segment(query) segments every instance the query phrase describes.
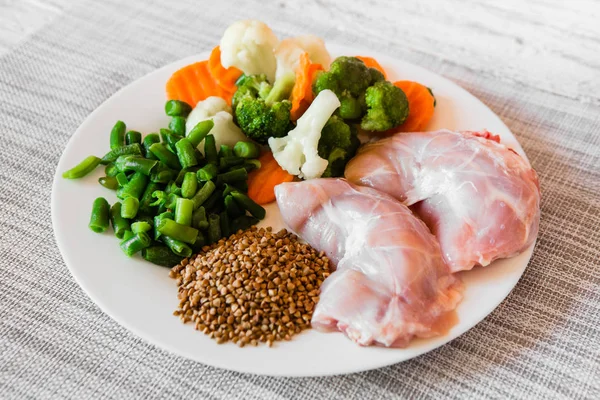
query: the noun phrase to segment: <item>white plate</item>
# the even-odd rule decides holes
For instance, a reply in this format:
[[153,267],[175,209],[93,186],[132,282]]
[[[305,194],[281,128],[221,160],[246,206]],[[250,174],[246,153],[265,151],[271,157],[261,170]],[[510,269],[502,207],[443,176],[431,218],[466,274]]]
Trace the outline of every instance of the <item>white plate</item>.
[[[207,57],[206,53],[176,62],[145,76],[116,93],[89,116],[71,138],[59,162],[53,183],[52,202],[52,219],[57,242],[66,264],[77,281],[95,303],[107,314],[138,336],[166,350],[209,365],[247,373],[283,376],[318,376],[348,373],[372,369],[401,362],[435,349],[467,331],[492,312],[509,293],[520,278],[532,254],[533,246],[517,257],[496,262],[491,266],[462,274],[466,288],[464,299],[458,308],[459,323],[453,327],[447,335],[427,340],[416,340],[406,349],[390,349],[378,347],[359,347],[339,333],[325,334],[310,329],[288,342],[277,343],[272,349],[265,346],[240,348],[233,344],[220,345],[194,329],[192,324],[183,324],[172,313],[178,305],[176,282],[168,277],[169,270],[148,263],[137,257],[129,259],[122,254],[116,238],[109,232],[99,236],[87,228],[92,201],[99,196],[104,196],[111,204],[117,200],[114,193],[100,186],[97,181],[104,170],[100,168],[85,179],[70,181],[61,178],[61,173],[91,154],[100,156],[108,150],[109,132],[118,119],[125,121],[128,128],[148,133],[168,125],[168,118],[164,115],[165,83],[172,73],[183,66]],[[471,94],[444,78],[420,67],[379,54],[372,54],[389,72],[391,80],[401,79],[414,80],[431,87],[437,99],[436,113],[428,129],[478,130],[483,128],[500,135],[503,141],[522,154],[522,149],[510,131],[493,112]],[[276,206],[269,206],[265,223],[276,228],[283,227]],[[355,55],[355,50],[331,45],[333,55]]]

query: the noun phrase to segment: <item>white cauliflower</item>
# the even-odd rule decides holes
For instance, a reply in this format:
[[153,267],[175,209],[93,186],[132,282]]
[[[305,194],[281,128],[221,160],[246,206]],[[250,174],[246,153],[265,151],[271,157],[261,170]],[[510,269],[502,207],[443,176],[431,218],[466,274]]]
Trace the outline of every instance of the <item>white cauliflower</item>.
[[320,64],[326,69],[330,66],[331,58],[322,39],[314,35],[304,35],[296,37],[282,40],[275,50],[275,55],[277,62],[276,79],[289,72],[295,73],[299,65],[299,59],[302,53],[307,52],[311,62]]
[[268,143],[278,164],[289,173],[305,179],[311,179],[320,177],[327,167],[328,161],[318,156],[318,144],[321,136],[321,132],[328,120],[336,109],[340,106],[340,102],[335,94],[330,90],[323,90],[317,96],[303,115],[297,121],[296,127],[289,132],[287,136],[280,138],[269,137]]
[[[222,97],[211,96],[204,100],[199,102],[194,108],[189,115],[186,122],[186,135],[200,122],[206,120],[213,119],[214,125],[210,132],[215,138],[217,149],[222,145],[227,145],[232,147],[239,141],[250,141],[242,132],[239,127],[234,124],[230,106],[226,102]],[[204,140],[197,147],[204,154]]]
[[275,78],[276,62],[274,51],[279,41],[273,32],[265,23],[255,20],[246,20],[236,22],[229,26],[224,33],[220,43],[221,57],[221,63],[226,68],[233,66],[238,68],[246,74],[265,74],[270,83],[273,83]]

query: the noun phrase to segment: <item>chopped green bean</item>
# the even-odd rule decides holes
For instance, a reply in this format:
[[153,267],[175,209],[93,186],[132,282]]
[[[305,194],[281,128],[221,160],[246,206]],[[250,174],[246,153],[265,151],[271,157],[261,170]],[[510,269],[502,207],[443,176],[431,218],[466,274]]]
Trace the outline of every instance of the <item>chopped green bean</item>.
[[95,169],[100,163],[101,159],[95,156],[88,156],[84,160],[74,167],[67,171],[62,174],[62,177],[68,179],[78,179],[83,177]]
[[160,190],[155,190],[152,194],[152,198],[156,199],[154,202],[150,203],[150,206],[156,206],[160,207],[164,205],[167,202],[168,196],[164,191]]
[[207,163],[212,163],[210,164],[218,165],[218,156],[216,148],[216,144],[214,136],[210,134],[205,137],[204,142],[204,152],[205,158]]
[[220,228],[222,237],[227,237],[231,234],[230,229],[230,223],[228,215],[226,211],[224,211],[219,214]]
[[192,200],[184,198],[177,198],[176,202],[175,211],[175,222],[176,222],[182,225],[190,226],[192,222],[192,218],[193,208],[194,204]]
[[122,241],[124,241],[128,240],[134,236],[136,235],[130,230],[126,230],[123,235]]
[[168,247],[164,246],[154,246],[142,249],[142,256],[145,260],[157,265],[165,267],[172,267],[180,263],[183,257],[175,255]]
[[118,185],[123,187],[129,183],[129,181],[126,174],[124,172],[120,172],[115,176],[116,182],[117,180]]
[[210,214],[208,218],[209,223],[208,232],[208,242],[213,243],[217,242],[222,236],[221,233],[220,218],[218,214]]
[[116,176],[119,172],[118,168],[113,164],[115,163],[110,163],[106,165],[105,170],[105,175],[108,177],[112,177]]
[[225,145],[221,145],[220,148],[218,155],[219,158],[230,157],[234,156],[233,155],[233,151],[229,146]]
[[225,170],[229,168],[239,166],[244,164],[245,163],[245,159],[235,156],[230,156],[228,157],[221,157],[219,160],[219,170]]
[[131,130],[133,131],[130,131],[126,132],[125,137],[125,141],[126,145],[128,145],[136,143],[141,144],[142,142],[142,135],[140,132]]
[[187,243],[192,244],[195,242],[198,232],[196,228],[180,224],[171,219],[164,218],[159,221],[157,227],[158,231],[162,234]]
[[212,194],[203,204],[203,205],[207,211],[208,212],[213,211],[215,207],[221,204],[222,195],[222,191],[218,189],[212,193]]
[[181,116],[173,116],[169,124],[169,129],[173,131],[176,135],[181,136],[185,136],[186,126],[186,118]]
[[231,195],[227,195],[226,197],[225,195],[224,202],[225,208],[228,214],[231,218],[232,219],[234,219],[245,214],[245,210],[241,209],[238,205],[237,203]]
[[165,192],[168,194],[175,194],[179,196],[181,195],[181,190],[178,186],[176,181],[171,181],[167,186]]
[[150,151],[162,162],[168,167],[177,170],[182,169],[178,158],[173,152],[169,151],[165,145],[161,143],[155,143],[150,146]]
[[153,214],[157,213],[158,207],[150,205],[153,201],[153,196],[154,191],[159,190],[161,186],[158,183],[150,182],[146,187],[142,196],[140,200],[139,212],[143,214]]
[[122,205],[120,202],[116,202],[110,209],[110,217],[112,226],[116,237],[122,240],[125,231],[130,230],[130,222],[121,216],[121,209]]
[[130,179],[128,183],[117,190],[117,196],[122,199],[129,197],[133,197],[139,200],[143,194],[148,183],[148,177],[142,173],[138,172],[135,172]]
[[187,172],[194,172],[194,173],[200,168],[196,166],[194,166],[192,167],[184,168],[180,170],[175,180],[176,185],[182,185],[184,177]]
[[139,200],[134,197],[128,197],[123,200],[121,210],[121,215],[123,218],[132,219],[136,216],[139,209]]
[[176,174],[176,171],[170,168],[164,163],[159,161],[155,168],[150,176],[150,181],[157,183],[168,183],[173,180]]
[[193,197],[196,193],[198,188],[198,181],[194,172],[186,172],[182,184],[181,189],[183,197],[189,199]]
[[205,208],[201,206],[198,209],[193,212],[192,217],[192,227],[194,227],[200,230],[204,230],[208,228],[208,221],[206,215]]
[[185,243],[169,236],[163,235],[161,239],[169,248],[175,255],[186,257],[190,257],[192,253],[192,249]]
[[144,158],[145,157],[127,155],[127,156],[119,156],[115,162],[116,167],[120,170],[124,172],[129,171],[139,172],[149,176],[154,168],[158,164],[158,160],[152,160]]
[[154,240],[158,240],[160,238],[161,234],[158,229],[157,227],[161,220],[166,219],[172,219],[174,218],[174,214],[170,212],[164,212],[154,217]]
[[140,144],[135,143],[135,144],[128,145],[114,149],[105,154],[105,155],[102,159],[102,164],[107,164],[115,161],[119,156],[126,155],[136,155],[141,156],[143,155],[142,148]]
[[216,188],[214,182],[208,181],[203,185],[191,199],[194,203],[194,209],[197,209],[212,195]]
[[165,111],[166,115],[171,116],[178,116],[187,117],[192,110],[192,106],[185,102],[178,100],[168,100],[165,105]]
[[177,156],[182,167],[182,168],[186,168],[194,166],[198,164],[198,162],[196,159],[194,148],[190,141],[186,138],[183,138],[175,143],[176,148]]
[[235,218],[230,224],[230,228],[232,233],[236,233],[241,230],[245,230],[258,223],[260,221],[256,218],[251,216],[245,215]]
[[164,205],[167,209],[174,210],[176,207],[177,200],[181,198],[181,197],[174,193],[171,193],[167,195],[167,200],[164,204]]
[[214,121],[210,120],[205,120],[200,122],[194,126],[187,135],[188,140],[191,142],[194,147],[198,147],[201,143],[206,137],[214,126]]
[[218,187],[221,183],[233,183],[243,181],[247,181],[248,177],[247,171],[243,168],[238,168],[224,173],[218,174],[216,183]]
[[93,203],[91,215],[90,217],[89,228],[93,231],[97,233],[101,233],[105,232],[109,225],[109,218],[110,208],[109,204],[105,198],[101,197],[97,197]]
[[237,191],[231,192],[231,194],[241,208],[249,211],[251,215],[259,219],[260,220],[264,219],[266,212],[264,208],[256,203],[246,195]]
[[176,153],[176,142],[182,138],[182,136],[178,136],[176,133],[169,129],[165,129],[163,128],[161,129],[160,130],[160,135],[163,141],[163,142],[167,143],[169,149],[174,153]]
[[256,144],[252,142],[244,142],[240,141],[235,144],[233,151],[234,155],[240,157],[247,159],[254,159],[259,157],[260,153],[260,147]]
[[116,122],[111,131],[110,138],[110,149],[113,150],[125,146],[125,135],[126,127],[125,123],[120,120]]
[[259,160],[255,159],[248,159],[250,160],[246,160],[246,162],[241,166],[248,172],[261,168],[261,164]]
[[136,234],[132,237],[127,240],[123,240],[120,244],[120,246],[123,251],[127,256],[131,256],[145,248],[149,247],[152,241],[148,235],[144,231]]
[[155,143],[160,143],[160,138],[158,134],[156,133],[151,133],[147,135],[146,135],[143,140],[144,156],[149,159],[157,159],[155,155],[149,150],[150,146]]
[[145,221],[138,221],[131,224],[131,231],[135,234],[143,232],[148,232],[152,229],[152,225],[149,223]]
[[107,177],[102,177],[98,179],[98,182],[104,187],[111,190],[115,190],[119,187],[118,182],[115,177],[111,177],[105,176]]
[[212,164],[208,164],[203,167],[197,171],[196,176],[197,176],[197,180],[201,182],[209,181],[213,179],[217,176],[218,172],[218,169],[216,165]]

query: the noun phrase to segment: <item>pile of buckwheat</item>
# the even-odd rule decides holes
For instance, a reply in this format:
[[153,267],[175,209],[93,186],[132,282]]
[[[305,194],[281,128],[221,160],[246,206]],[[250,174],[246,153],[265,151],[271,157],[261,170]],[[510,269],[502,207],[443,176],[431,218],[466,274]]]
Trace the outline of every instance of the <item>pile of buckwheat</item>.
[[329,259],[306,244],[300,243],[297,236],[284,230],[273,234],[270,228],[253,228],[239,232],[210,246],[206,246],[200,254],[184,260],[170,271],[170,277],[176,279],[179,290],[179,308],[173,313],[185,323],[194,321],[195,327],[220,343],[231,341],[242,347],[248,344],[256,346],[261,341],[271,346],[276,340],[290,340],[293,335],[309,328],[314,308],[319,299],[320,286],[330,273]]

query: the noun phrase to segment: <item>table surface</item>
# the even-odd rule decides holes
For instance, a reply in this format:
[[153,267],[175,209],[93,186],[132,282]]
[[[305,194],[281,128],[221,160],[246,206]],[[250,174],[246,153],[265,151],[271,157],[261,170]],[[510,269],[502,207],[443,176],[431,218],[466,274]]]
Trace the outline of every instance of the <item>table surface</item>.
[[[4,148],[0,154],[0,353],[0,398],[182,398],[399,398],[600,398],[600,23],[600,3],[593,1],[498,1],[466,0],[403,2],[379,0],[348,2],[341,0],[308,0],[303,2],[225,1],[218,3],[139,1],[0,0],[0,130]],[[173,356],[138,339],[107,317],[92,303],[71,278],[52,237],[49,201],[54,168],[70,136],[90,112],[122,86],[165,64],[212,47],[230,21],[255,17],[268,23],[280,37],[312,32],[333,42],[386,53],[428,68],[459,84],[483,100],[516,134],[540,177],[542,192],[542,217],[537,247],[522,281],[496,311],[471,331],[440,349],[406,363],[374,371],[340,377],[301,379],[260,377],[219,370]]]

